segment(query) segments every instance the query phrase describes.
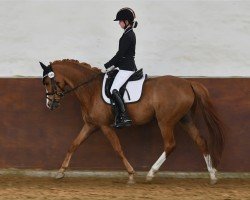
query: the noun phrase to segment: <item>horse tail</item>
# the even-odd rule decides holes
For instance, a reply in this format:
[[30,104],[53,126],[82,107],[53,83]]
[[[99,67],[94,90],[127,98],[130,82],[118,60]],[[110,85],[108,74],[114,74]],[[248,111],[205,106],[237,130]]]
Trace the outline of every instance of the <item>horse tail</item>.
[[207,124],[210,138],[210,141],[208,146],[210,153],[210,155],[212,159],[213,167],[215,167],[219,164],[224,146],[224,133],[225,131],[224,126],[217,113],[210,99],[208,90],[202,84],[192,81],[191,86],[194,92],[195,96],[195,103],[201,108],[202,114],[206,123]]

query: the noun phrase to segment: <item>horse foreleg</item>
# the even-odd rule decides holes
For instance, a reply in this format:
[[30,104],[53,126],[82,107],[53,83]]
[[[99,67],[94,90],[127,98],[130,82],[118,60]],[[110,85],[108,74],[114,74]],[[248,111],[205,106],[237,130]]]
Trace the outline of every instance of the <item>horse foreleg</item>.
[[103,126],[101,128],[105,136],[107,137],[115,151],[120,157],[122,160],[124,164],[129,175],[129,179],[128,182],[129,184],[134,183],[134,176],[135,172],[133,168],[128,161],[124,154],[121,146],[120,143],[119,139],[114,130],[114,129],[108,126]]
[[82,142],[84,142],[88,137],[88,136],[96,130],[96,127],[88,124],[85,124],[82,129],[78,135],[74,140],[69,149],[63,162],[61,167],[56,176],[57,179],[63,178],[64,177],[64,173],[67,168],[68,168],[71,158],[73,154]]

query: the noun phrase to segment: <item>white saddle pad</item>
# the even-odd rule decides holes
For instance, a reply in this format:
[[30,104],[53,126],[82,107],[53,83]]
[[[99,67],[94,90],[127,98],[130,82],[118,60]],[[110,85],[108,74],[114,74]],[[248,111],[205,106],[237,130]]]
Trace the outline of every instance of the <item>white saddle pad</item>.
[[[134,81],[130,81],[128,82],[126,87],[127,91],[125,91],[123,98],[125,103],[130,103],[135,102],[139,100],[141,96],[143,84],[146,77],[146,74],[144,74],[142,78],[139,80]],[[106,80],[108,77],[106,73],[103,80],[102,89],[102,95],[103,99],[106,103],[110,104],[110,99],[106,96],[105,92],[105,88]],[[129,93],[129,95],[127,94]],[[130,96],[130,100],[129,98]],[[128,90],[128,93],[127,92]]]

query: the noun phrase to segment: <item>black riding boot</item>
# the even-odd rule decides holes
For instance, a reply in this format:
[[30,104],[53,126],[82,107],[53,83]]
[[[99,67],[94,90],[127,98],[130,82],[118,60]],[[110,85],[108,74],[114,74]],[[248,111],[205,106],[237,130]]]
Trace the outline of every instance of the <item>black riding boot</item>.
[[132,121],[129,117],[126,111],[124,103],[122,97],[121,97],[119,92],[116,89],[112,91],[112,99],[115,103],[117,108],[116,110],[117,112],[115,116],[115,122],[113,126],[117,128],[123,127],[126,126],[131,126],[132,122]]

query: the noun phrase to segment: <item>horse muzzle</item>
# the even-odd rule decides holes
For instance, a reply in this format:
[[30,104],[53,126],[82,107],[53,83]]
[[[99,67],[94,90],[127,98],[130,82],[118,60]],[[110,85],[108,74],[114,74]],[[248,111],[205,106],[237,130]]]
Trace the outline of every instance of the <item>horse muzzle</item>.
[[60,102],[55,100],[51,101],[49,101],[48,104],[48,108],[52,111],[59,107],[60,106]]

